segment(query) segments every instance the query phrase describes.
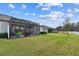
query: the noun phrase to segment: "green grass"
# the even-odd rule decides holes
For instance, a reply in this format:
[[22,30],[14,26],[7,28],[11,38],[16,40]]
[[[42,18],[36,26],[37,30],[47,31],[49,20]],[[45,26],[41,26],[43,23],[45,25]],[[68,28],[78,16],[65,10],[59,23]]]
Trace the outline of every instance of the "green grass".
[[48,33],[50,34],[36,36],[32,37],[29,37],[17,39],[0,39],[0,55],[3,56],[3,55],[6,56],[26,56],[24,55],[31,56],[79,56],[79,36],[70,34],[68,38],[67,35],[63,33]]

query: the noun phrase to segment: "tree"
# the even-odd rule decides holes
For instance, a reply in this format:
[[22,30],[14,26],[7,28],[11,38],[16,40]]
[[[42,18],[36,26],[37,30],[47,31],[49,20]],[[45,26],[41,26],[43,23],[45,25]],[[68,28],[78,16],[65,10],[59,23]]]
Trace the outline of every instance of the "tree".
[[71,23],[70,27],[70,31],[76,31],[76,24],[75,23]]
[[70,18],[68,16],[63,23],[64,25],[63,26],[63,30],[66,31],[67,36],[69,37],[70,25]]
[[63,27],[61,26],[59,26],[55,28],[59,31],[63,31]]
[[68,16],[64,22],[63,21],[64,26],[63,24],[64,31],[69,31],[70,29],[70,18]]
[[78,21],[76,28],[77,26],[77,31],[79,31],[79,23]]

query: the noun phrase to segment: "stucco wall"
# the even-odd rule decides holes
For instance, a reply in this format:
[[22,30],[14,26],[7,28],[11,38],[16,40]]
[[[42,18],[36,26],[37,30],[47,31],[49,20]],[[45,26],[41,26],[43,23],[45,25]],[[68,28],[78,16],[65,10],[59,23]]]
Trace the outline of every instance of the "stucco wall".
[[40,32],[48,32],[48,29],[45,27],[40,27]]
[[0,33],[2,33],[7,32],[8,34],[8,22],[4,22],[0,21]]

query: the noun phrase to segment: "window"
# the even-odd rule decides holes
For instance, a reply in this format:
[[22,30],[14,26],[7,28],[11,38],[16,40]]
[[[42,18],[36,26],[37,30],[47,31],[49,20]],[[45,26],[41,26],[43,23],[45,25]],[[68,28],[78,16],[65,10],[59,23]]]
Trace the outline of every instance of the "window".
[[15,26],[15,29],[19,29],[18,25],[16,28]]
[[24,27],[20,27],[21,30],[24,30]]

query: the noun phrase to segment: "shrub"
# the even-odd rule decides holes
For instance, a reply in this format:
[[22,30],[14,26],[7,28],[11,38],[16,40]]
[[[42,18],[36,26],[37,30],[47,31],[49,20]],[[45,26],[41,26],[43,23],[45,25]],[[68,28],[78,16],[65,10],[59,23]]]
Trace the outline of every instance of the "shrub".
[[16,32],[16,35],[22,35],[22,32]]
[[0,33],[0,38],[8,38],[8,33]]
[[22,32],[16,32],[16,37],[19,38],[20,38],[20,37],[22,34]]
[[40,34],[47,34],[47,32],[40,32]]

